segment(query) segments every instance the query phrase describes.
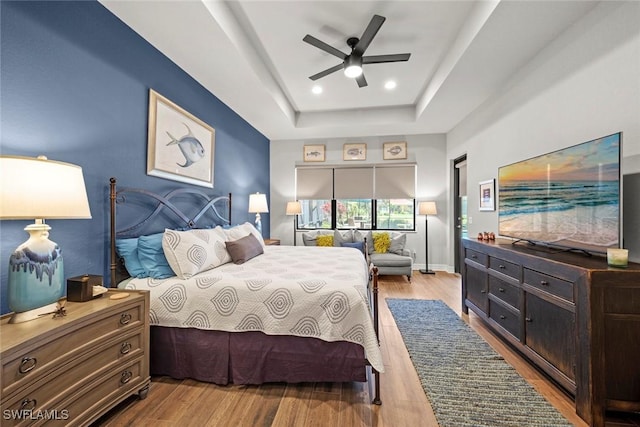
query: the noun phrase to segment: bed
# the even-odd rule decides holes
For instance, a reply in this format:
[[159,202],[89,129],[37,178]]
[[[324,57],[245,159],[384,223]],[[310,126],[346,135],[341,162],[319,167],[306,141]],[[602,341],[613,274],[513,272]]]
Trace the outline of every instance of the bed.
[[[271,382],[336,382],[369,381],[373,403],[380,404],[379,373],[384,370],[378,339],[377,273],[358,249],[291,246],[262,246],[262,253],[239,264],[224,262],[210,269],[211,264],[196,272],[179,268],[169,252],[165,251],[174,268],[162,276],[129,274],[132,265],[125,266],[126,244],[140,245],[152,236],[163,236],[165,246],[173,235],[204,237],[212,249],[220,235],[237,243],[247,233],[256,236],[257,231],[249,223],[231,226],[231,195],[211,196],[198,189],[177,189],[163,196],[136,188],[116,188],[116,178],[110,178],[110,227],[111,287],[150,290],[150,311],[151,337],[150,366],[152,375],[164,375],[179,379],[188,378],[219,384],[259,384]],[[205,252],[183,257],[200,260],[208,257]]]

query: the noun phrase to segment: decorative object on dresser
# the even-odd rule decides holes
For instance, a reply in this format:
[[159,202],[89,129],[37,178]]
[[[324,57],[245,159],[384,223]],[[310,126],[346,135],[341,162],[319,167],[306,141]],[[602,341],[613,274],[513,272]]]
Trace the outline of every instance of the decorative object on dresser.
[[0,156],[0,181],[4,184],[0,193],[0,219],[35,219],[35,223],[24,228],[31,236],[15,250],[9,261],[10,266],[8,278],[8,301],[10,310],[14,312],[10,322],[15,323],[37,319],[40,315],[55,312],[57,305],[57,301],[63,296],[65,288],[63,258],[61,248],[54,242],[48,240],[50,226],[45,223],[45,219],[90,219],[91,215],[81,166],[50,160],[43,156],[36,158],[13,156]]
[[383,159],[388,160],[407,159],[407,142],[388,142],[383,144]]
[[419,208],[418,215],[425,215],[425,268],[420,270],[421,273],[426,274],[435,274],[435,272],[429,269],[428,246],[428,215],[437,215],[437,211],[436,202],[432,201],[419,202]]
[[249,206],[248,213],[256,213],[255,223],[256,229],[262,234],[261,219],[260,213],[269,213],[266,194],[256,193],[250,195],[249,202]]
[[149,175],[206,187],[213,188],[214,174],[215,130],[206,123],[150,88],[149,97],[148,142],[147,173]]
[[515,347],[530,361],[574,397],[577,414],[592,426],[605,426],[605,410],[640,412],[640,384],[634,380],[640,376],[640,366],[637,362],[637,355],[640,350],[640,308],[636,302],[640,299],[640,264],[629,263],[627,269],[609,268],[605,258],[565,252],[557,252],[545,247],[522,246],[506,240],[486,241],[463,239],[465,264],[462,273],[462,307],[465,314],[470,308],[503,339]]
[[293,234],[293,241],[295,247],[297,242],[296,243],[297,225],[298,215],[302,214],[302,209],[300,201],[294,201],[292,202],[287,202],[286,209],[286,215],[292,215],[294,219],[293,224],[294,233]]
[[1,408],[3,416],[2,426],[25,425],[24,420],[46,420],[61,422],[65,425],[88,425],[129,396],[137,393],[141,399],[146,397],[150,383],[149,368],[149,293],[145,291],[108,291],[113,295],[125,294],[130,297],[122,299],[100,298],[84,303],[66,302],[66,315],[63,319],[52,319],[48,317],[24,324],[9,324],[7,316],[3,316],[0,326],[2,338],[0,345],[0,357],[2,365],[2,389]]

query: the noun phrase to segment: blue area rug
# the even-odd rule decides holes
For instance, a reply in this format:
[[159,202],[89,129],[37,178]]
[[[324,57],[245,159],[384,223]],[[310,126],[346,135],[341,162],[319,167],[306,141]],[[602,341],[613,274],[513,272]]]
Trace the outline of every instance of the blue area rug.
[[569,422],[529,384],[494,350],[454,312],[445,304],[439,300],[386,299],[437,419],[441,427],[485,426],[489,427],[506,426],[572,426]]

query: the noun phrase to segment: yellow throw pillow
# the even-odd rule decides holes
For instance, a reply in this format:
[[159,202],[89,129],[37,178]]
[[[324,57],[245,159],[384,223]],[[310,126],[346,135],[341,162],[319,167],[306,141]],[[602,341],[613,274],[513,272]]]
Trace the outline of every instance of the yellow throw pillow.
[[385,232],[380,232],[376,233],[373,233],[373,239],[374,249],[376,253],[386,253],[390,247],[391,241],[389,233]]
[[318,235],[316,239],[317,246],[333,246],[333,235]]

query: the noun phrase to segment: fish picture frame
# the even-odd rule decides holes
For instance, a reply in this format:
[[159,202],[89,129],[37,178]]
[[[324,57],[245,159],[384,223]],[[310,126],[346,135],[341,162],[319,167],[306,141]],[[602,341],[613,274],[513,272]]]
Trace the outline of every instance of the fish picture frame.
[[313,145],[303,145],[303,162],[325,162],[325,145],[321,144],[315,144]]
[[383,159],[386,160],[407,159],[407,142],[387,142],[383,144]]
[[214,128],[150,88],[149,95],[147,174],[153,176],[205,187],[213,188],[214,178],[215,132]]
[[343,147],[343,160],[366,160],[366,143],[346,143]]

